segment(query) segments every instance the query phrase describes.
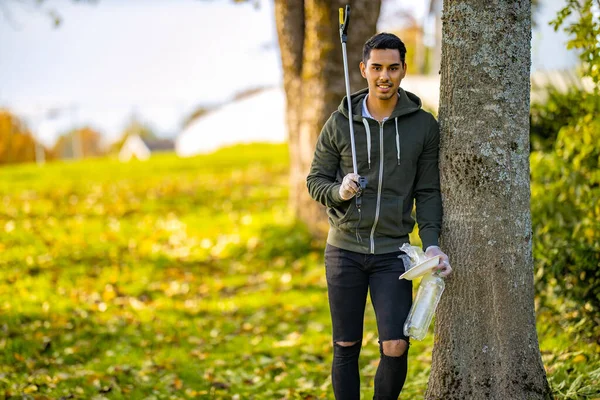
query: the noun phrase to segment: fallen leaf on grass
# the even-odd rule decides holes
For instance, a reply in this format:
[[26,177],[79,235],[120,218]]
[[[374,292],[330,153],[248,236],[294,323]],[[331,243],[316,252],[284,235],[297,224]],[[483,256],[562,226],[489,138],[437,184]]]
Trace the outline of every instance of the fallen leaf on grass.
[[579,363],[587,361],[587,359],[584,354],[580,354],[573,358],[572,362],[575,363]]
[[30,385],[26,387],[23,390],[24,393],[27,394],[33,393],[37,391],[38,389],[39,388],[35,385]]
[[212,386],[218,389],[227,389],[231,386],[229,384],[222,382],[216,381],[212,383]]
[[173,382],[173,387],[178,390],[182,389],[183,385],[183,381],[181,379],[177,378],[175,378]]

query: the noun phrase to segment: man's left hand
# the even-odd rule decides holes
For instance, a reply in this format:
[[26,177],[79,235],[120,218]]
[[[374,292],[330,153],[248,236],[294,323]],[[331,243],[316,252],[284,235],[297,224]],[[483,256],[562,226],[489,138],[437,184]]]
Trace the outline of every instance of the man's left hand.
[[426,250],[425,254],[430,258],[436,256],[440,256],[439,263],[437,267],[437,272],[438,270],[439,275],[445,278],[449,276],[452,272],[452,269],[450,265],[448,256],[443,252],[441,250],[438,246],[429,246]]

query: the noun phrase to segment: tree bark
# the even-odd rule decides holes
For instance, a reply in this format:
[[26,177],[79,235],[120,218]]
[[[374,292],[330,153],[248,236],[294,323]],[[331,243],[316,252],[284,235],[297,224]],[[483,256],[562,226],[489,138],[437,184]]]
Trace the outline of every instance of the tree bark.
[[515,0],[445,0],[444,5],[440,104],[439,115],[441,135],[440,165],[444,215],[441,246],[448,253],[455,272],[448,281],[437,315],[432,369],[426,394],[426,399],[548,399],[551,395],[541,360],[535,324],[529,177],[529,92],[531,21],[530,2]]
[[306,187],[306,179],[310,166],[317,138],[323,125],[332,112],[336,110],[345,94],[344,71],[339,33],[338,9],[350,3],[351,13],[347,44],[350,78],[352,91],[356,91],[366,86],[360,74],[359,63],[362,57],[362,45],[375,31],[380,8],[380,0],[325,1],[321,0],[275,0],[275,13],[283,70],[283,79],[287,102],[287,112],[288,138],[290,157],[290,205],[299,219],[306,223],[315,236],[323,237],[328,228],[326,215],[323,207],[309,197]]

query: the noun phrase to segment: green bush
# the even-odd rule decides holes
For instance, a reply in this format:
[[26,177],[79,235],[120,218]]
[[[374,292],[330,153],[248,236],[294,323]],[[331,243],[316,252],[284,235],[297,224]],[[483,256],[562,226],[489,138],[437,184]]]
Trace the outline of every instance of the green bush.
[[530,137],[532,150],[537,151],[551,151],[554,143],[561,128],[575,123],[580,116],[592,113],[594,109],[600,109],[597,104],[600,99],[596,99],[596,102],[590,101],[587,93],[574,87],[570,88],[567,92],[563,92],[553,87],[547,87],[545,101],[531,104],[530,113]]
[[568,0],[551,23],[557,32],[561,27],[570,37],[566,48],[577,49],[581,63],[581,76],[590,78],[594,85],[592,93],[582,93],[571,102],[561,102],[562,113],[556,112],[548,118],[559,119],[559,115],[571,115],[575,117],[559,131],[552,153],[534,152],[531,159],[532,175],[532,213],[535,233],[534,254],[538,268],[536,275],[536,287],[543,305],[550,305],[554,294],[565,300],[561,305],[550,308],[567,323],[577,321],[578,331],[573,341],[588,328],[596,340],[600,342],[600,150],[597,146],[600,141],[600,121],[596,117],[600,108],[600,54],[598,43],[600,32],[600,21],[597,17],[597,0]]
[[600,122],[591,113],[579,118],[574,124],[561,128],[552,153],[533,152],[531,158],[532,184],[532,213],[534,232],[534,254],[536,261],[536,284],[538,293],[563,297],[575,302],[577,310],[573,317],[586,319],[583,324],[594,329],[597,333],[600,326],[600,146]]

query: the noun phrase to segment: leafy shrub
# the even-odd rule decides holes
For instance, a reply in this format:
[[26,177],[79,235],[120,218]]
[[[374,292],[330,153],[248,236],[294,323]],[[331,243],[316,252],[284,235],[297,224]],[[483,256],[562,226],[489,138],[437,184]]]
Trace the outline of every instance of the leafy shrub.
[[575,123],[580,116],[592,113],[593,109],[598,109],[598,98],[596,102],[590,101],[584,101],[584,99],[588,100],[588,94],[578,88],[572,87],[567,92],[563,92],[553,87],[548,87],[545,100],[541,102],[532,103],[530,110],[530,137],[532,150],[537,151],[549,151],[551,150],[561,128]]
[[590,113],[578,119],[576,123],[560,129],[553,153],[533,152],[531,160],[532,182],[532,212],[534,231],[534,255],[537,263],[536,284],[538,292],[555,295],[575,301],[579,309],[578,316],[587,318],[586,326],[593,325],[596,329],[600,327],[600,146],[600,121]]
[[600,105],[600,55],[597,38],[600,33],[600,21],[597,17],[598,1],[590,0],[581,1],[569,0],[551,23],[557,31],[560,27],[571,36],[566,47],[578,50],[583,76],[591,78],[594,84],[593,93],[583,94],[581,100],[566,105],[573,112],[577,111],[577,119],[560,130],[552,153],[546,154],[539,152],[533,154],[531,159],[532,175],[532,211],[535,233],[534,255],[538,264],[536,284],[542,300],[549,299],[548,295],[558,294],[568,302],[575,302],[574,310],[560,314],[566,320],[580,319],[578,326],[592,329],[592,334],[600,344],[600,150],[597,146],[600,141],[600,121],[597,116]]

